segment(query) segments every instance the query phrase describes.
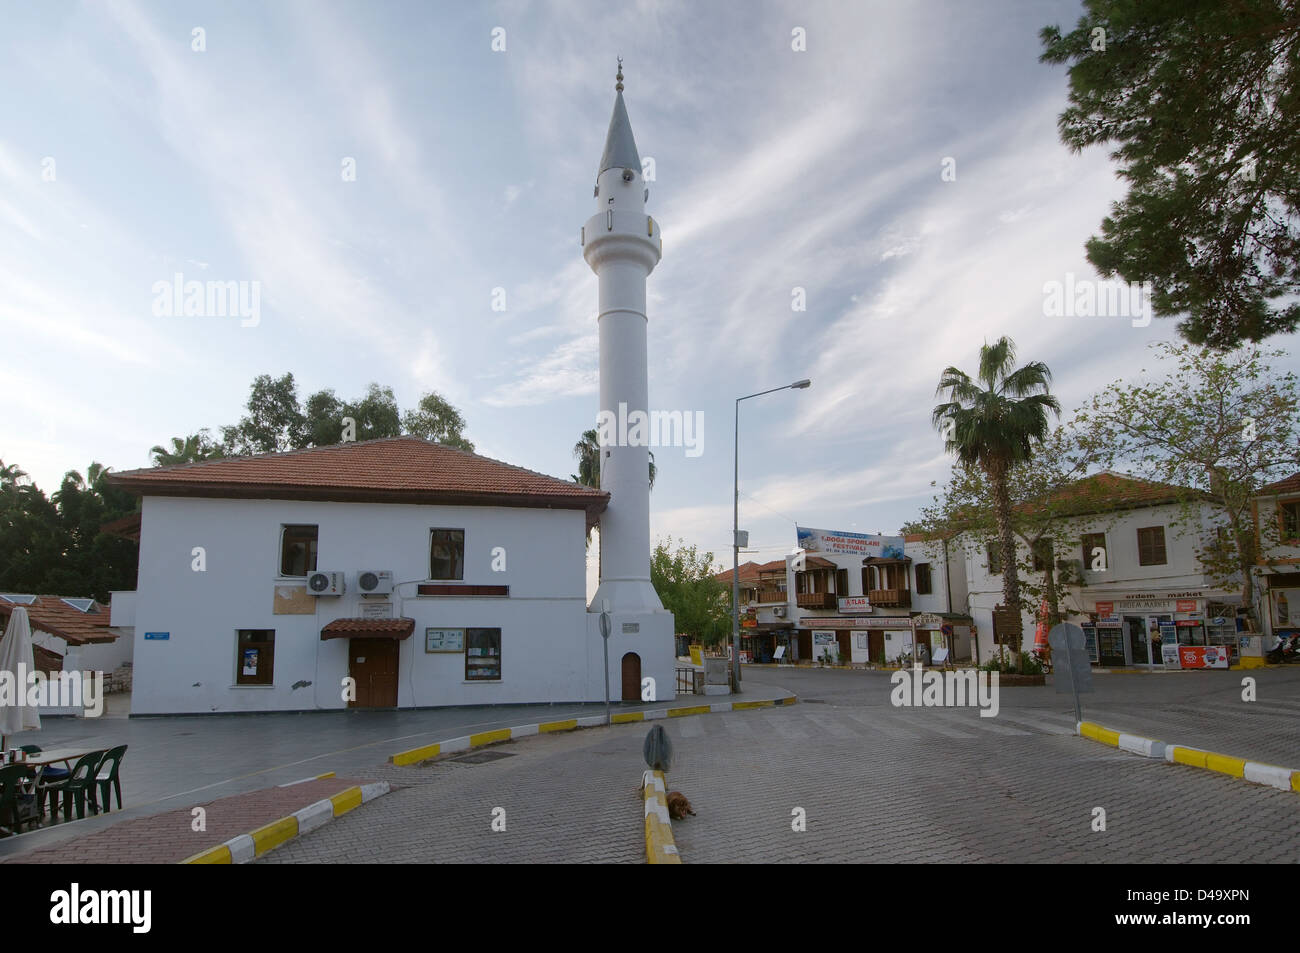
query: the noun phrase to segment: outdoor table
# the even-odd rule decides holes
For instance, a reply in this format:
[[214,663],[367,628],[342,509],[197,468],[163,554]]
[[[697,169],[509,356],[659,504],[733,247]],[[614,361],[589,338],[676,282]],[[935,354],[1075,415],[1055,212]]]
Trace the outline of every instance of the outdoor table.
[[26,760],[15,763],[34,767],[41,766],[48,766],[61,763],[65,764],[71,769],[72,764],[88,754],[107,749],[94,748],[90,749],[74,748],[59,748],[28,754]]

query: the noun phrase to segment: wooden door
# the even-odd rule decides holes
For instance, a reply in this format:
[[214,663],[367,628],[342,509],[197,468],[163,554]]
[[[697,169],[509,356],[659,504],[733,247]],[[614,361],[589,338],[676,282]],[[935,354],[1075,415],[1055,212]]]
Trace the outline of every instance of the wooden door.
[[868,633],[868,652],[870,661],[875,662],[884,657],[884,633],[878,630],[870,630]]
[[398,695],[398,661],[399,643],[396,639],[373,638],[354,638],[350,640],[349,661],[349,674],[356,682],[356,700],[349,703],[349,707],[362,708],[396,708]]
[[641,661],[637,653],[626,653],[622,659],[622,701],[627,702],[641,702]]

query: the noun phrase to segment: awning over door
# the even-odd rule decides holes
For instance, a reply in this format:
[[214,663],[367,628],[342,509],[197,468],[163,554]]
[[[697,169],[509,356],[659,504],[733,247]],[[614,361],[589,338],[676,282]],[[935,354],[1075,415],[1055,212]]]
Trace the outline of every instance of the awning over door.
[[328,623],[321,631],[321,639],[361,637],[376,638],[390,638],[403,640],[411,636],[414,630],[415,620],[410,618],[389,618],[385,619],[365,618],[342,618]]

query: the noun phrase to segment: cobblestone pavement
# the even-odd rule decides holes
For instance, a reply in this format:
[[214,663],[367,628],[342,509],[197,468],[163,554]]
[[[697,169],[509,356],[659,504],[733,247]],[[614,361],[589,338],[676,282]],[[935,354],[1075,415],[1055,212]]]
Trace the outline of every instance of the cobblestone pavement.
[[[376,776],[405,786],[263,856],[256,863],[575,863],[644,862],[640,748],[646,729],[645,725],[620,725],[532,737],[421,766],[381,768]],[[504,808],[505,831],[492,831],[495,808]],[[486,755],[501,758],[476,764],[459,759]]]
[[366,781],[342,778],[331,778],[283,787],[274,787],[205,802],[205,830],[196,832],[192,826],[194,816],[189,808],[121,821],[106,829],[92,832],[52,847],[37,849],[8,858],[0,863],[38,863],[61,864],[84,863],[176,863],[198,852],[223,843],[236,835],[245,834],[294,812]]
[[[976,709],[900,709],[884,706],[818,704],[789,706],[665,721],[677,755],[668,782],[689,797],[698,815],[672,825],[684,861],[690,862],[1300,862],[1295,795],[1182,766],[1153,762],[1073,736],[1072,713],[1005,711],[996,718],[980,718]],[[476,765],[443,762],[416,769],[391,768],[379,776],[411,785],[269,854],[259,862],[644,862],[639,780],[645,725],[625,725],[526,740],[497,748],[513,757]],[[507,832],[491,831],[493,807],[506,808]],[[807,830],[792,831],[792,809],[806,811]],[[1106,810],[1106,831],[1091,830],[1097,806]],[[861,698],[861,682],[844,690]]]
[[[1080,696],[1084,718],[1112,729],[1300,770],[1300,666],[1242,671],[1206,671],[1094,674],[1094,692]],[[801,701],[853,707],[889,707],[890,678],[886,672],[763,668],[745,668],[745,682],[754,691],[781,687],[800,695]],[[1001,689],[1001,719],[1047,724],[1052,714],[1069,715],[1067,726],[1073,724],[1074,708],[1071,694],[1057,694],[1052,685]],[[1255,678],[1256,701],[1243,701],[1242,678]]]

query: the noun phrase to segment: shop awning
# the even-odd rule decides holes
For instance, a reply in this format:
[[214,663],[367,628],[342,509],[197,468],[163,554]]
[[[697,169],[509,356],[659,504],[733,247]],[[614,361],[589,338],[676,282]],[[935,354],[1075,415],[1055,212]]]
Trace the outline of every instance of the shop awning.
[[411,618],[389,618],[385,619],[365,618],[342,618],[328,623],[321,631],[321,639],[361,637],[405,639],[411,636],[414,630],[415,620]]

